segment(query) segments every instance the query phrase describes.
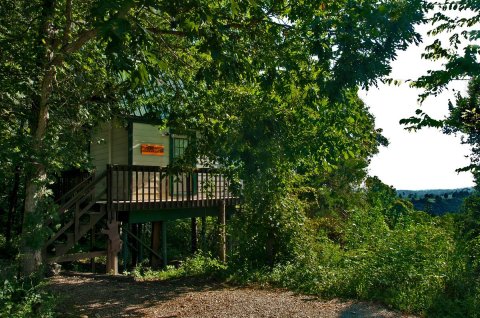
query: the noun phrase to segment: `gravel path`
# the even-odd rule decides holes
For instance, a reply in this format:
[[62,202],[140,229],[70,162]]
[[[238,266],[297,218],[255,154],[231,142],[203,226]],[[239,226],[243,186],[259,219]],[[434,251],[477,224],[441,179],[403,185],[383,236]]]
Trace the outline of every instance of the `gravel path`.
[[184,279],[165,281],[150,281],[138,282],[129,277],[79,273],[64,273],[59,276],[52,277],[48,288],[60,297],[60,305],[58,311],[60,317],[77,317],[81,318],[104,317],[145,317],[165,318],[208,317],[217,318],[284,317],[407,317],[377,305],[350,301],[344,302],[336,300],[323,301],[311,296],[297,295],[291,292],[281,290],[234,287],[218,283],[201,281],[193,279]]

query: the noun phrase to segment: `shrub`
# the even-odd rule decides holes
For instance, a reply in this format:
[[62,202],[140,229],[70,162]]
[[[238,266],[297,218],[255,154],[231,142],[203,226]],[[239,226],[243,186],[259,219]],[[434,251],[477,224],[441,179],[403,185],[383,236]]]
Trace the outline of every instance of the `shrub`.
[[221,277],[227,269],[227,266],[216,259],[212,258],[210,254],[204,254],[200,252],[189,258],[178,268],[171,266],[166,266],[166,268],[162,270],[156,271],[141,264],[132,271],[132,275],[139,280],[163,280],[184,277],[192,277],[192,276],[208,278],[217,277]]
[[[328,230],[318,230],[317,241],[309,249],[305,256],[277,264],[273,268],[265,267],[259,269],[238,271],[234,277],[243,282],[255,281],[264,284],[271,284],[325,297],[345,297],[379,301],[401,310],[411,312],[426,312],[436,304],[452,274],[452,257],[455,251],[454,236],[450,230],[451,226],[439,227],[432,217],[413,217],[409,220],[403,220],[393,229],[386,223],[382,211],[353,211],[340,230],[338,226],[331,227],[331,222],[327,222]],[[316,226],[321,226],[326,223],[315,219],[312,223]],[[335,231],[335,236],[330,235],[329,231]]]
[[359,297],[363,298],[379,300],[405,311],[416,312],[422,311],[430,307],[442,292],[448,276],[448,266],[453,248],[452,239],[443,230],[427,224],[421,224],[398,230],[393,230],[384,238],[378,241],[376,246],[367,261],[362,263],[356,270],[358,274],[355,278],[356,292]]
[[54,308],[55,302],[53,297],[42,290],[42,284],[38,284],[35,279],[25,279],[21,281],[14,280],[5,280],[0,288],[0,317],[22,318],[27,317],[54,317]]

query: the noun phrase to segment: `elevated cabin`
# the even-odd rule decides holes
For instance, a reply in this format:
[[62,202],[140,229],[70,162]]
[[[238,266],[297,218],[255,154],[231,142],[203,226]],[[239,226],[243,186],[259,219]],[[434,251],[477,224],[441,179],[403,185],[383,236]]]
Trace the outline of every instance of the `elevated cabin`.
[[[94,231],[102,224],[101,232],[109,236],[107,248],[104,252],[108,259],[107,270],[116,272],[118,265],[117,255],[121,250],[125,264],[129,254],[127,241],[136,241],[137,247],[151,252],[153,265],[167,263],[166,242],[166,221],[184,218],[192,218],[192,250],[196,250],[197,232],[197,218],[201,219],[203,228],[206,216],[218,216],[220,224],[225,225],[226,215],[233,212],[239,201],[232,193],[230,181],[215,169],[205,168],[194,162],[191,168],[183,170],[170,167],[175,160],[182,157],[192,137],[185,134],[178,134],[170,129],[160,129],[157,125],[145,122],[140,118],[125,120],[115,120],[101,125],[94,130],[90,145],[90,152],[95,170],[95,174],[85,178],[71,189],[65,193],[59,201],[61,203],[60,212],[64,217],[63,226],[50,237],[45,248],[45,252],[50,262],[75,259],[75,256],[68,253],[82,237],[90,235],[94,240],[95,236]],[[152,221],[152,246],[140,246],[144,240],[141,239],[141,225]],[[220,259],[225,259],[225,236],[223,232],[219,244]],[[92,257],[102,255],[101,251],[94,251],[77,257]]]

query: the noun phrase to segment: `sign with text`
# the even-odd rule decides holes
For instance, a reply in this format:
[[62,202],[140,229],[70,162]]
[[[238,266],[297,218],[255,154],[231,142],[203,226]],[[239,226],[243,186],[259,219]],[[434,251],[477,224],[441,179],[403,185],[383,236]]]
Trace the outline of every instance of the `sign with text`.
[[144,155],[163,156],[164,154],[164,145],[156,144],[141,144],[141,154]]

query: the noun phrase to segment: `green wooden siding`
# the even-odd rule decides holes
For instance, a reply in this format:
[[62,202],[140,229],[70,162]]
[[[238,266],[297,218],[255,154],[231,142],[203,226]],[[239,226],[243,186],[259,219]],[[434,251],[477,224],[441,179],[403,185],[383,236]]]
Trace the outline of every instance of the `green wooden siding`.
[[[133,123],[132,142],[132,164],[135,165],[163,166],[167,166],[169,162],[169,150],[170,152],[169,138],[167,130],[159,130],[157,126],[149,124],[137,123]],[[164,146],[164,156],[141,155],[141,144],[160,144]]]

